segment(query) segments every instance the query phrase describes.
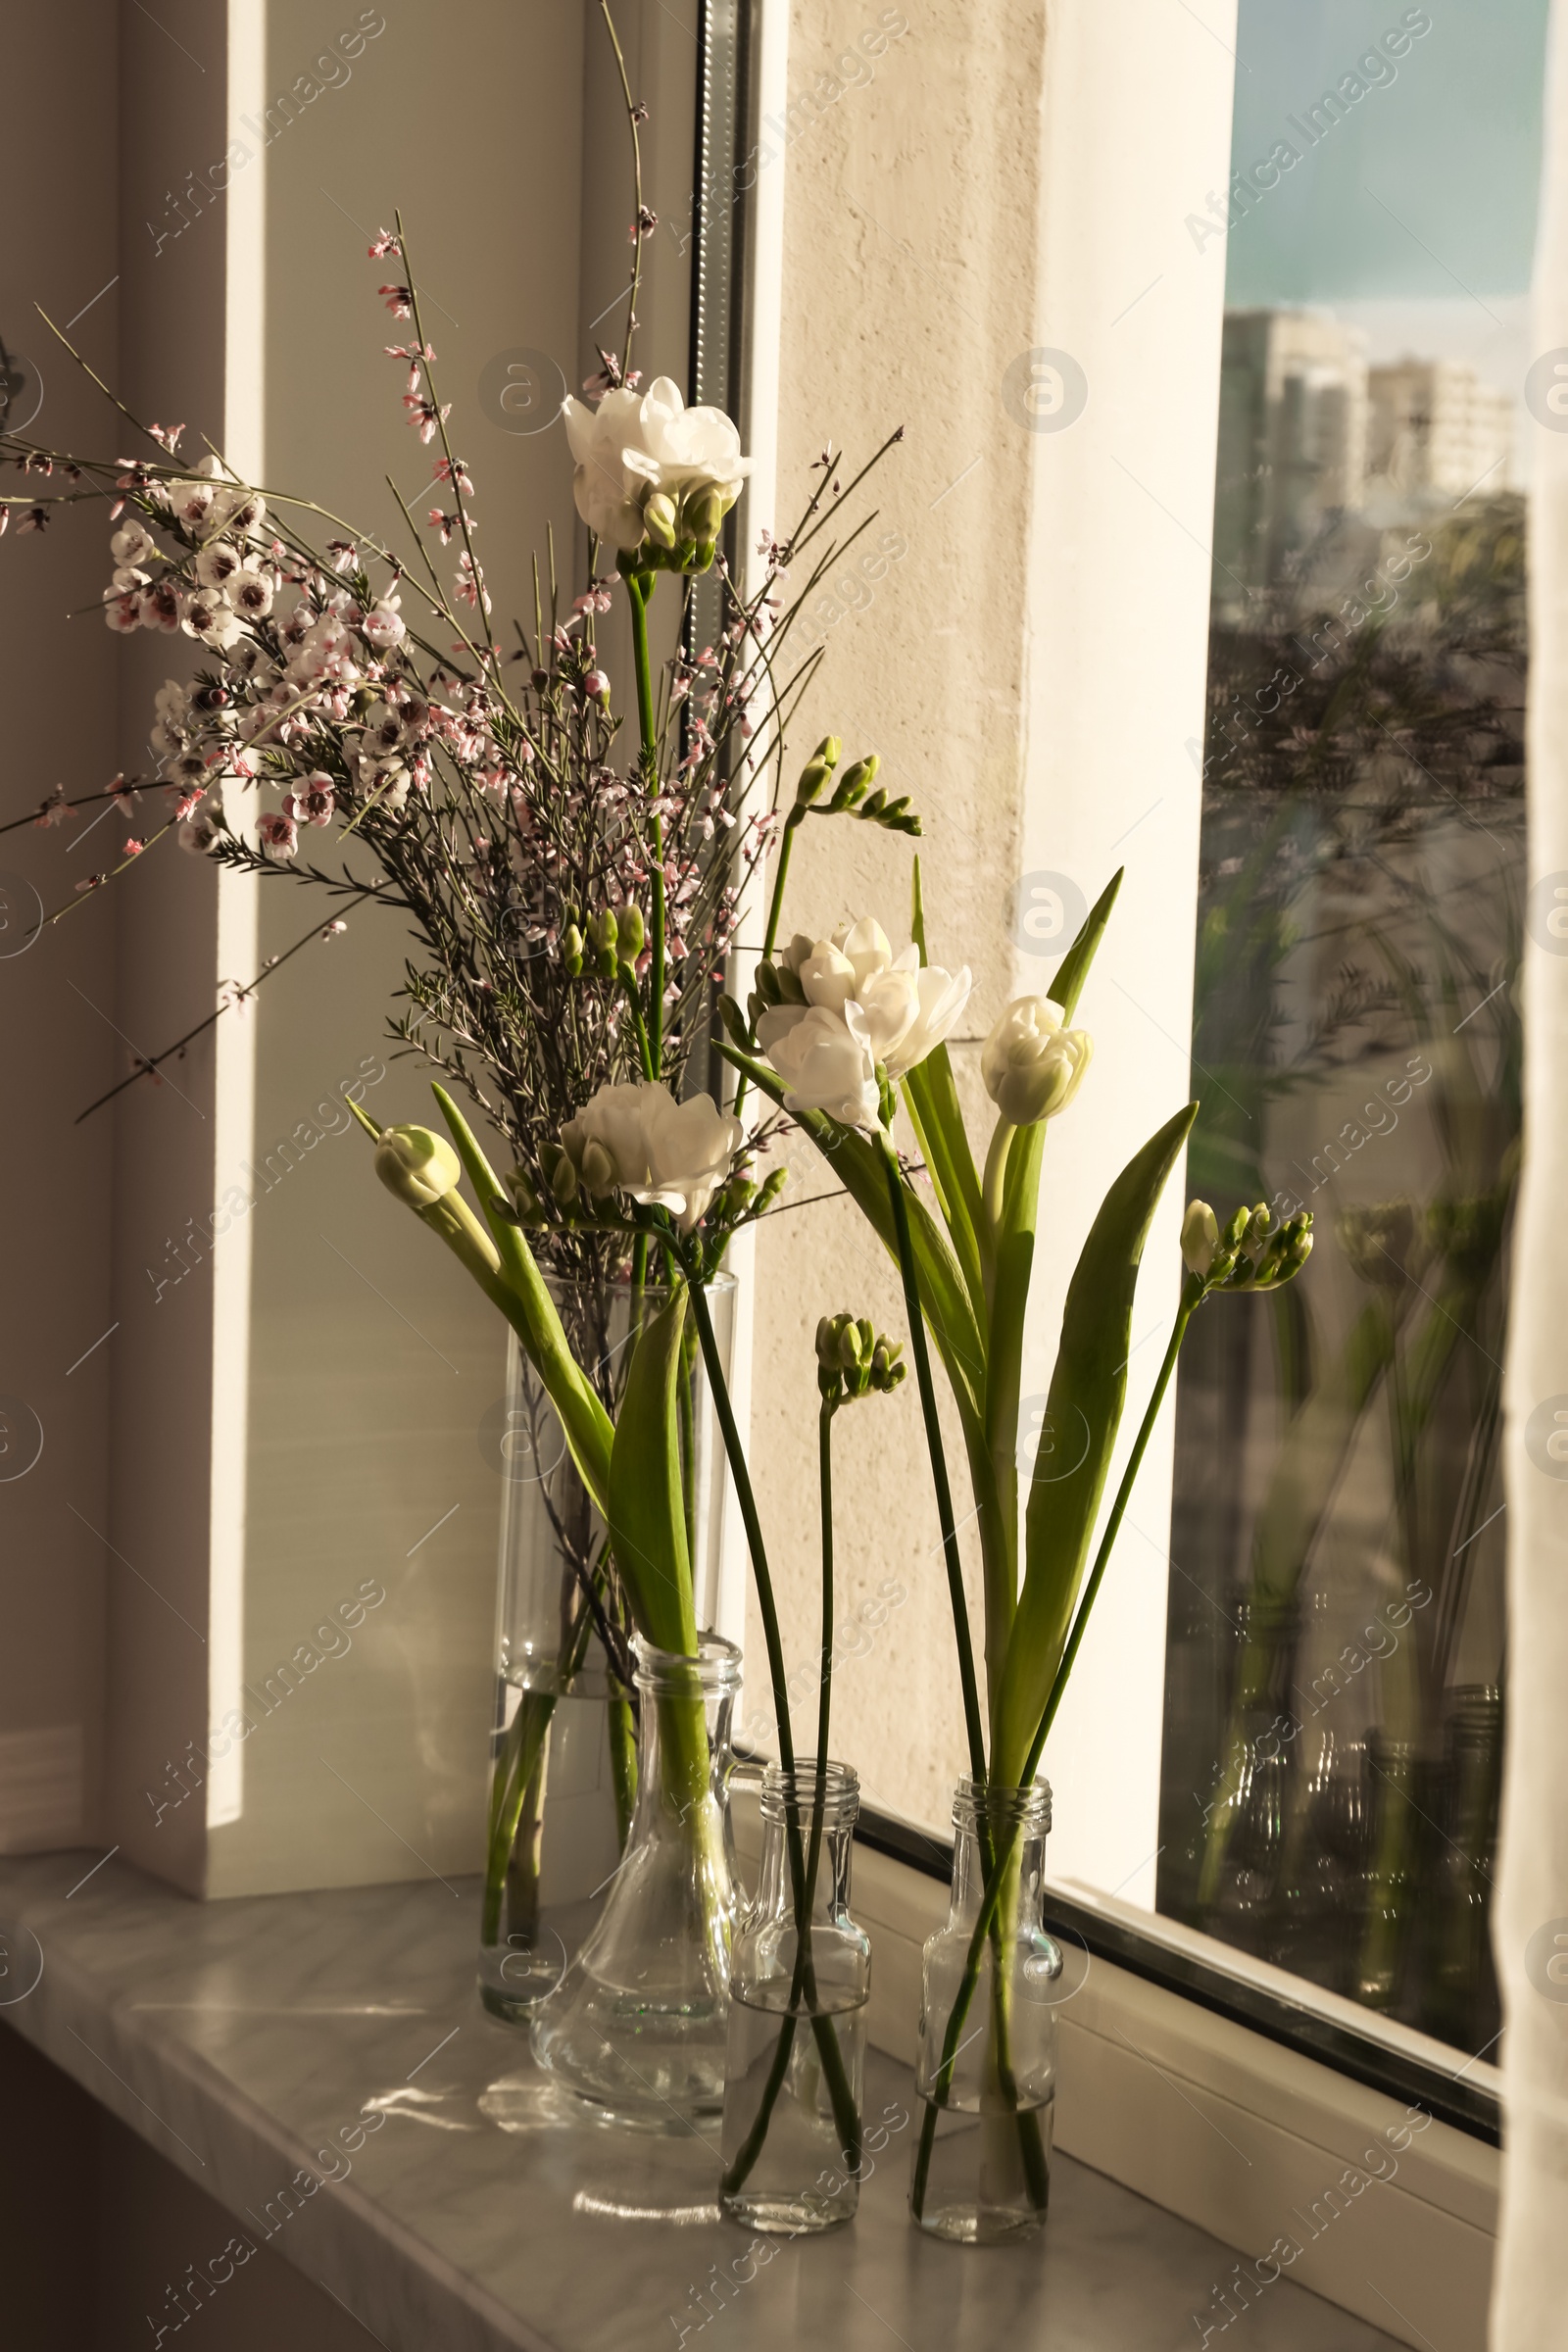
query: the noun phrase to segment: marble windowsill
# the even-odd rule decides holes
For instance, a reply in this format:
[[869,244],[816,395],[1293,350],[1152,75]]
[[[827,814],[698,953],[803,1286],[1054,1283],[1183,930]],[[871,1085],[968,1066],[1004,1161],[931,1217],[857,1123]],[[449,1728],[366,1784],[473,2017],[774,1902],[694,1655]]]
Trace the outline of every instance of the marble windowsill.
[[[61,1854],[0,1861],[0,1924],[11,1967],[0,2016],[234,2214],[239,2233],[272,2248],[329,2288],[392,2352],[641,2352],[719,2339],[739,2352],[814,2343],[838,2352],[940,2352],[1011,2343],[1041,2352],[1160,2352],[1200,2340],[1195,2323],[1236,2260],[1220,2242],[1064,2156],[1054,2159],[1051,2223],[1042,2248],[977,2254],[921,2240],[906,2219],[907,2071],[873,2052],[867,2087],[867,2118],[887,2109],[895,2125],[853,2228],[814,2241],[782,2242],[765,2268],[746,2261],[747,2238],[712,2216],[714,2158],[700,2139],[619,2133],[577,2119],[530,2064],[525,2039],[485,2016],[472,1989],[473,1887],[433,1883],[195,1904],[113,1859],[78,1885],[94,1857]],[[1281,2278],[1246,2315],[1252,2352],[1395,2352],[1391,2339]],[[276,2221],[278,2192],[356,2122],[364,2108],[383,2121],[335,2180]],[[710,2289],[715,2267],[730,2283],[725,2307]]]

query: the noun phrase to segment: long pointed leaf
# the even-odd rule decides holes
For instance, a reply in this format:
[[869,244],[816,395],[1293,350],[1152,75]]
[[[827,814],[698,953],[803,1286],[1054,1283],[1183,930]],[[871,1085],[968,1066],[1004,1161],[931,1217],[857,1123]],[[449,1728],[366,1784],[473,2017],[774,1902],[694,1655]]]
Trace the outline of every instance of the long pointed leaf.
[[600,1397],[573,1357],[554,1301],[519,1228],[492,1214],[490,1205],[502,1189],[464,1116],[446,1090],[437,1084],[432,1089],[478,1200],[501,1261],[502,1276],[521,1306],[521,1320],[513,1318],[519,1337],[560,1416],[574,1462],[594,1501],[603,1512],[607,1503],[613,1425]]
[[1051,1001],[1061,1006],[1064,1021],[1070,1020],[1106,926],[1126,869],[1119,868],[1085,920],[1046,993]]
[[615,1428],[610,1466],[608,1518],[612,1551],[641,1631],[662,1649],[695,1654],[697,1642],[678,1432],[677,1394],[681,1372],[687,1291],[682,1287],[636,1340]]
[[1058,1435],[1068,1459],[1083,1445],[1083,1454],[1067,1472],[1053,1477],[1044,1431],[1026,1512],[1026,1570],[1004,1671],[993,1762],[994,1776],[1004,1782],[1021,1770],[1060,1661],[1085,1568],[1123,1409],[1132,1312],[1138,1273],[1153,1211],[1198,1112],[1191,1102],[1152,1137],[1110,1187],[1082,1251],[1066,1298],[1060,1343],[1049,1393],[1046,1429]]

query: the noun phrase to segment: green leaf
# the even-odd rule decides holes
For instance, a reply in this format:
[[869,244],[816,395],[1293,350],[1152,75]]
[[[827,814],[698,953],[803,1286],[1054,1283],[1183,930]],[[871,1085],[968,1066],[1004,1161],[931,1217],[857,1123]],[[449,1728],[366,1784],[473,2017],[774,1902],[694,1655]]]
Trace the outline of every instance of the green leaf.
[[509,1316],[560,1417],[576,1466],[595,1502],[603,1512],[607,1503],[613,1424],[595,1389],[572,1355],[557,1308],[520,1229],[495,1214],[492,1205],[503,1190],[461,1111],[443,1086],[432,1087],[461,1159],[478,1198],[497,1251],[508,1290],[516,1299],[520,1314]]
[[[948,1051],[943,1043],[902,1080],[906,1103],[982,1330],[988,1317],[980,1242],[985,1226],[980,1184],[960,1110]],[[922,966],[928,959],[919,858],[913,860],[911,933]]]
[[1070,1021],[1084,984],[1104,932],[1126,869],[1119,868],[1090,912],[1046,992],[1050,1000],[1061,1007],[1064,1021]]
[[[959,1410],[983,1446],[984,1342],[965,1281],[946,1232],[916,1192],[906,1188],[921,1298],[932,1333],[947,1368]],[[885,1171],[878,1152],[864,1136],[819,1112],[790,1112],[868,1218],[896,1262],[897,1243]],[[722,1041],[715,1041],[721,1055],[771,1100],[783,1107],[786,1089],[772,1068]]]
[[1047,1128],[1043,1120],[1015,1132],[1008,1154],[1002,1219],[996,1243],[996,1272],[985,1394],[986,1439],[1004,1526],[1012,1537],[1005,1580],[993,1593],[988,1581],[986,1618],[987,1664],[993,1690],[1000,1680],[1016,1603],[1015,1572],[1018,1429],[1022,1348],[1035,1244],[1039,1187]]
[[612,1550],[641,1632],[661,1648],[695,1655],[697,1641],[680,1453],[677,1406],[687,1298],[683,1285],[655,1319],[645,1326],[635,1343],[614,1434],[610,1466],[608,1520]]
[[[1054,1434],[1060,1449],[1048,1451],[1044,1431],[1026,1509],[1026,1574],[1006,1653],[993,1758],[996,1779],[1010,1782],[1021,1769],[1051,1692],[1081,1585],[1124,1404],[1132,1311],[1140,1263],[1155,1206],[1185,1144],[1199,1106],[1190,1102],[1151,1139],[1110,1187],[1083,1249],[1067,1295],[1060,1342],[1049,1393],[1046,1429]],[[1052,1465],[1065,1459],[1070,1467],[1054,1473]]]

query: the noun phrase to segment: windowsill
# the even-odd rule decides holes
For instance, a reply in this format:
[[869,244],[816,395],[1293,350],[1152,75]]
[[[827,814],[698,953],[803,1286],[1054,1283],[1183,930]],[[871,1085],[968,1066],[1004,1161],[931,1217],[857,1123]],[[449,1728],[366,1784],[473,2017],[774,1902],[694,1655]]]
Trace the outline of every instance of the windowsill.
[[[35,1989],[0,2011],[6,2021],[233,2214],[241,2231],[262,2241],[269,2202],[365,2111],[385,2118],[339,2178],[272,2228],[272,2248],[327,2287],[392,2351],[633,2352],[694,2340],[705,2321],[694,2289],[741,2265],[734,2342],[756,2352],[815,2340],[843,2352],[1000,2341],[1133,2352],[1185,2338],[1235,2262],[1220,2241],[1065,2154],[1054,2162],[1052,2222],[1039,2253],[971,2253],[920,2240],[906,2219],[906,2141],[896,2125],[852,2230],[786,2246],[747,2280],[746,2236],[709,2217],[715,2168],[701,2140],[610,2132],[568,2117],[527,2057],[525,2039],[482,2013],[472,1987],[473,1890],[425,1883],[197,1905],[113,1860],[78,1885],[92,1857],[61,1854],[0,1861],[0,1915],[9,1931],[30,1930],[44,1960]],[[1268,2340],[1280,2352],[1375,2352],[1395,2341],[1281,2277],[1268,2288]],[[907,2114],[907,2068],[873,2052],[866,2112]]]

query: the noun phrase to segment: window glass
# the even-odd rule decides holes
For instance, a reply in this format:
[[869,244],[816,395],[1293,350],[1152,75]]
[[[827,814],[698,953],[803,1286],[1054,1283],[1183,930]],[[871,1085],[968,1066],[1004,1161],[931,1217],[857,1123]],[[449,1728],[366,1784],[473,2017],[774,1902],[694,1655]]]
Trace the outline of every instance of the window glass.
[[1180,1371],[1157,1901],[1161,1910],[1470,2052],[1490,2046],[1500,2024],[1488,1941],[1505,1690],[1500,1395],[1521,1114],[1517,972],[1529,903],[1524,863],[1525,511],[1532,437],[1550,418],[1528,338],[1545,5],[1393,10],[1378,24],[1343,0],[1242,0],[1232,178],[1188,230],[1226,273],[1206,738],[1200,746],[1203,803],[1193,1052],[1199,1116],[1188,1192],[1313,1212],[1317,1247],[1306,1278],[1266,1302],[1217,1298],[1200,1315]]

